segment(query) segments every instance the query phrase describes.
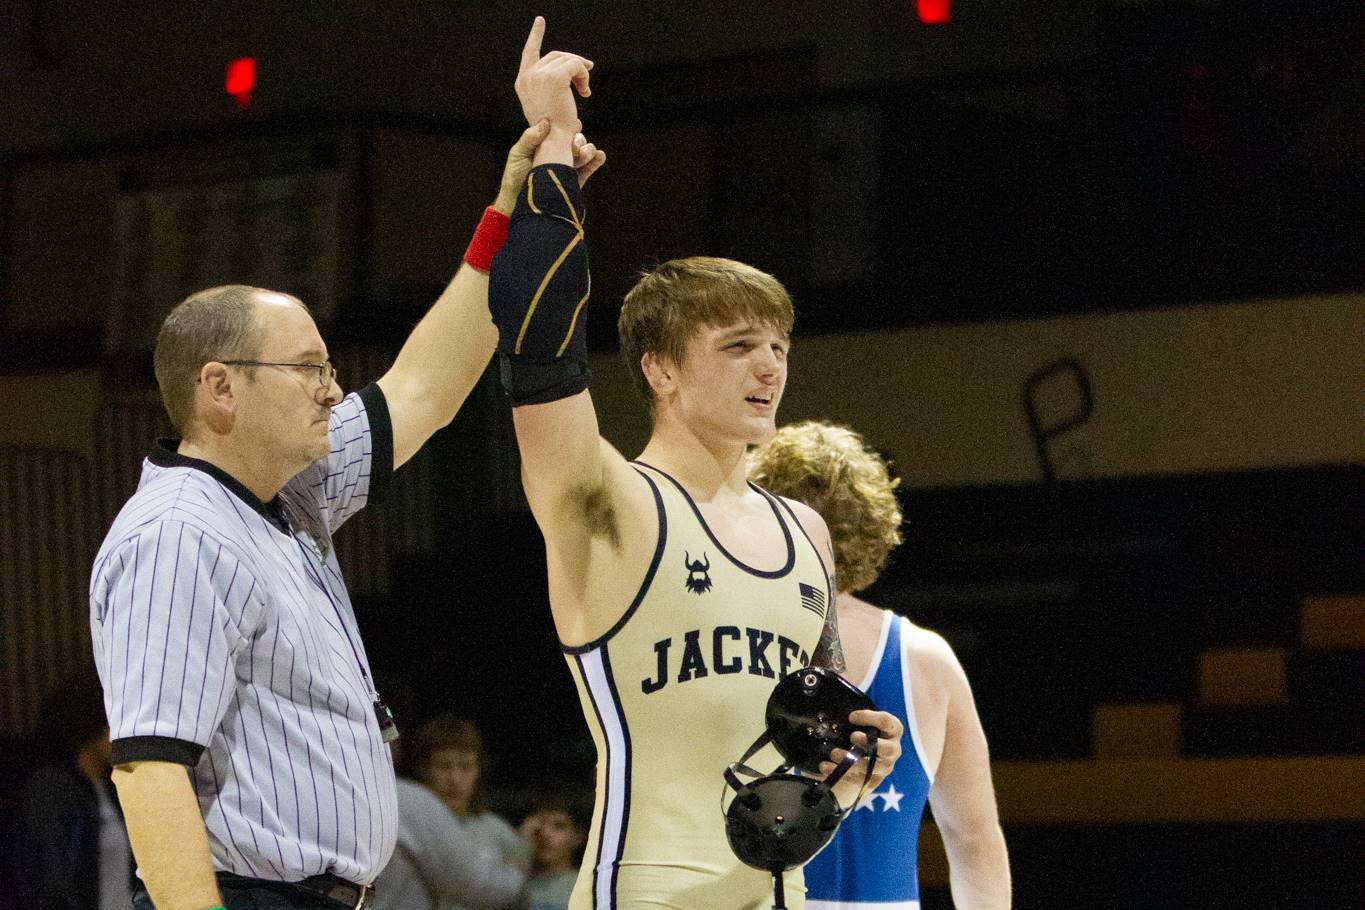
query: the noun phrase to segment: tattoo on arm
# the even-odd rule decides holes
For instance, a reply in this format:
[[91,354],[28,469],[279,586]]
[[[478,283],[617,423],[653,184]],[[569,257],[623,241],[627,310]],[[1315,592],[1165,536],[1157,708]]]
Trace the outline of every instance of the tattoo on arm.
[[812,659],[813,665],[830,669],[841,673],[847,669],[839,636],[836,611],[832,603],[826,616],[820,639]]
[[[830,572],[830,583],[829,602],[819,642],[811,661],[814,666],[824,667],[842,673],[847,669],[839,635],[835,595],[838,589],[833,568]],[[829,553],[830,557],[829,566],[835,566],[834,555],[831,547]]]

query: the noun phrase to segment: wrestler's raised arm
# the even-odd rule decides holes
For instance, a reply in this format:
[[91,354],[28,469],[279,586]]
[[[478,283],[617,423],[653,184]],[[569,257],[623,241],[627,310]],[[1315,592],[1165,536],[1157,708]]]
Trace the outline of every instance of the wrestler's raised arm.
[[591,60],[558,50],[540,55],[545,20],[537,18],[523,51],[515,88],[528,121],[549,120],[550,134],[537,150],[534,167],[517,201],[506,244],[494,260],[490,288],[503,384],[511,397],[526,497],[546,539],[552,606],[561,639],[569,644],[587,642],[608,629],[620,615],[613,598],[589,598],[589,587],[611,568],[632,562],[635,548],[652,548],[658,525],[648,486],[615,449],[600,438],[596,413],[590,396],[585,326],[591,286],[579,176],[601,164],[605,157],[590,146],[579,146],[576,170],[574,141],[580,130],[575,95],[588,95]]

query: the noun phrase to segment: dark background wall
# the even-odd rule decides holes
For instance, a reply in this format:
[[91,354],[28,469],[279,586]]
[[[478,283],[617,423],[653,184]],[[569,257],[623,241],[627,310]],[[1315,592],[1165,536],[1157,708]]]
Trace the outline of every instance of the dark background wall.
[[[597,57],[596,94],[582,106],[589,129],[622,163],[602,186],[601,301],[614,301],[643,261],[703,247],[756,262],[782,276],[804,299],[803,326],[820,331],[1351,288],[1359,277],[1359,207],[1352,204],[1360,163],[1359,9],[1349,4],[1054,2],[957,3],[950,26],[923,27],[909,3],[564,5],[549,9],[550,41]],[[374,129],[477,141],[496,159],[517,128],[510,82],[530,7],[393,5],[119,4],[72,0],[18,0],[7,7],[0,78],[6,112],[0,152],[10,151],[11,246],[38,232],[89,237],[71,256],[108,247],[109,227],[99,196],[129,185],[127,154],[151,152],[158,165],[175,152],[224,155],[228,141],[314,132],[350,180],[347,260],[361,257],[338,296],[363,300],[393,264],[369,261],[394,234],[371,230],[385,191],[439,180],[440,158],[419,161],[402,149],[391,162]],[[243,54],[257,58],[260,83],[243,111],[222,91],[224,66]],[[8,321],[23,329],[31,296],[23,256],[6,277]],[[447,226],[440,213],[407,207],[410,235]],[[82,287],[84,322],[98,322],[100,283]],[[445,168],[462,170],[471,154],[465,149],[444,159]],[[31,265],[47,279],[65,263],[59,258]],[[598,318],[595,340],[611,344],[610,318]],[[68,302],[44,318],[77,322]],[[75,190],[70,212],[47,196]],[[464,197],[448,223],[466,224]],[[114,176],[95,165],[120,157]]]
[[[594,56],[594,97],[581,108],[588,132],[612,157],[588,191],[595,291],[590,329],[608,435],[628,449],[644,429],[612,358],[616,308],[635,271],[653,261],[701,252],[734,256],[775,272],[796,294],[799,318],[793,393],[785,414],[851,421],[892,455],[905,478],[906,544],[870,597],[946,633],[972,676],[993,751],[1021,907],[1356,907],[1363,901],[1365,630],[1358,342],[1362,331],[1362,8],[1356,3],[955,0],[950,25],[921,25],[911,2],[616,4],[117,4],[93,0],[11,0],[0,9],[0,500],[0,717],[13,781],[26,765],[37,702],[89,659],[83,591],[90,553],[136,477],[138,455],[163,422],[150,380],[149,333],[184,292],[232,279],[267,284],[307,296],[352,386],[375,377],[452,271],[520,123],[510,81],[530,16],[546,14],[551,44]],[[594,761],[547,614],[539,537],[521,502],[505,404],[487,381],[452,426],[401,474],[394,500],[347,527],[341,549],[372,659],[404,724],[449,705],[475,716],[490,736],[494,783],[508,800],[544,776],[583,779]],[[1075,378],[1064,369],[1025,396],[1030,373],[1070,359],[1080,364],[1094,394],[1094,411],[1064,437],[1035,441],[1025,419],[1029,400],[1049,422],[1077,404]],[[222,91],[226,62],[251,54],[260,80],[244,109]]]

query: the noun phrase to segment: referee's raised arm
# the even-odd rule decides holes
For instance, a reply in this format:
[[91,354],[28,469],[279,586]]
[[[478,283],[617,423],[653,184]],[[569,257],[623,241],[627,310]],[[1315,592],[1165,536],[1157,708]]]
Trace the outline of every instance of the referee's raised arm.
[[[499,338],[488,308],[489,267],[493,253],[485,241],[477,238],[463,264],[437,302],[409,336],[390,370],[376,383],[384,392],[392,419],[395,469],[405,463],[435,431],[449,424],[490,360]],[[509,152],[500,190],[481,227],[496,226],[499,241],[506,239],[507,219],[511,216],[536,154],[551,132],[550,121],[541,120],[527,128]],[[605,160],[605,155],[579,136],[568,153],[584,182]]]

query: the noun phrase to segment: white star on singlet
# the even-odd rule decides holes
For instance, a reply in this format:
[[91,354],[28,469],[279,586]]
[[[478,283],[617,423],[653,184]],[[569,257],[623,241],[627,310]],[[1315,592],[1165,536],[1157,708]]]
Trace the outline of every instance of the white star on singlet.
[[873,793],[866,795],[857,805],[854,811],[867,810],[875,811],[875,797],[879,794]]
[[893,810],[899,812],[900,808],[899,803],[905,794],[897,791],[893,784],[889,784],[887,792],[876,794],[882,798],[884,803],[883,811],[888,811]]

